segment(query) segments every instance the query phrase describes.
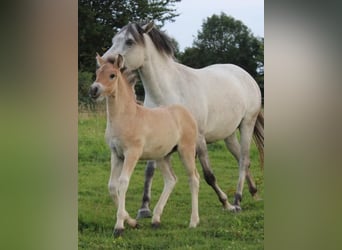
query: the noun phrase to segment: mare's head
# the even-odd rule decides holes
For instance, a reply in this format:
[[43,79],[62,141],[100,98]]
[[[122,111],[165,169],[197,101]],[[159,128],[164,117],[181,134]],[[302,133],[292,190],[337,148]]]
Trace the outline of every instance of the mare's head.
[[96,59],[99,67],[96,72],[96,78],[95,82],[91,85],[89,93],[91,98],[98,101],[102,100],[106,96],[114,95],[117,88],[118,82],[121,77],[121,70],[124,66],[123,56],[119,55],[116,56],[115,60],[106,62],[97,53]]
[[125,66],[130,70],[134,70],[138,69],[144,65],[144,61],[147,57],[147,53],[152,53],[152,51],[147,51],[147,42],[150,42],[156,53],[168,56],[173,56],[173,45],[170,38],[164,33],[155,28],[153,22],[149,23],[141,26],[135,23],[130,23],[125,26],[113,37],[112,42],[112,47],[106,51],[107,52],[103,55],[103,59],[110,60],[118,54],[120,54],[124,57],[125,61]]

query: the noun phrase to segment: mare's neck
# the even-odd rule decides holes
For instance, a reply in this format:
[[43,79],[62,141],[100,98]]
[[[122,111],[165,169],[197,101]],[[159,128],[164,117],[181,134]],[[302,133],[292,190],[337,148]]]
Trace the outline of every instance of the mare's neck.
[[146,45],[146,57],[143,65],[138,71],[140,77],[144,86],[145,92],[145,103],[158,105],[165,104],[173,91],[174,86],[173,85],[177,78],[177,72],[175,66],[176,64],[172,58],[166,55],[160,54],[155,48],[153,44],[149,41]]
[[117,88],[114,93],[107,97],[107,115],[109,120],[121,118],[120,119],[124,118],[122,117],[134,116],[136,113],[137,105],[135,100],[135,96],[132,88],[124,76],[117,76],[120,77],[117,84]]

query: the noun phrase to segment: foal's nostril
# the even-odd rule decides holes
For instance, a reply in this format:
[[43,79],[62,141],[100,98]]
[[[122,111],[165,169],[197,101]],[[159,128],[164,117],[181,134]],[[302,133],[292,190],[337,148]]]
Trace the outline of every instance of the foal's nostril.
[[93,86],[95,87],[91,87],[89,91],[89,93],[90,97],[94,98],[95,97],[99,94],[98,93],[99,90],[97,86]]

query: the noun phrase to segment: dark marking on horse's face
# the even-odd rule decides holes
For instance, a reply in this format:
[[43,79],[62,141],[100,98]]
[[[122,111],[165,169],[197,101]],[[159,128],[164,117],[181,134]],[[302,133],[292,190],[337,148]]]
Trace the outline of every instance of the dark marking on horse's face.
[[114,65],[115,63],[115,58],[111,57],[108,57],[107,59],[107,63],[108,62]]

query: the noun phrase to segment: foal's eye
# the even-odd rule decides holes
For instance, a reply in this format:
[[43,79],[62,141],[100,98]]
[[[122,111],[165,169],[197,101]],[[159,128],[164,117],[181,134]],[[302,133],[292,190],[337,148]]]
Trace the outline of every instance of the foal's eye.
[[125,44],[128,46],[132,46],[134,43],[135,42],[131,39],[127,39],[129,40],[126,40]]
[[111,74],[110,77],[111,80],[115,78],[115,75],[113,74]]

